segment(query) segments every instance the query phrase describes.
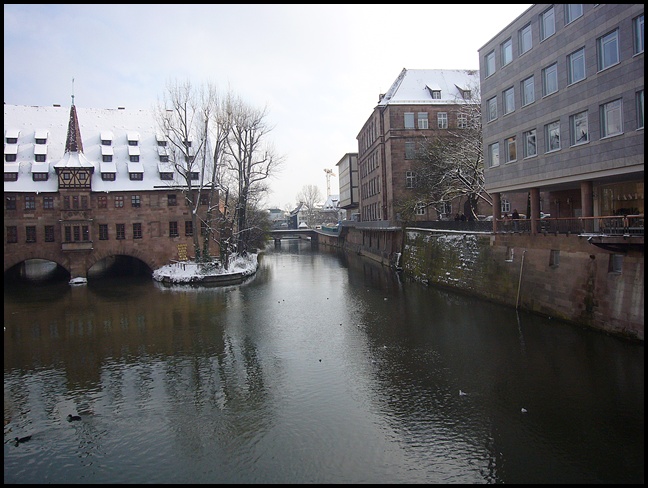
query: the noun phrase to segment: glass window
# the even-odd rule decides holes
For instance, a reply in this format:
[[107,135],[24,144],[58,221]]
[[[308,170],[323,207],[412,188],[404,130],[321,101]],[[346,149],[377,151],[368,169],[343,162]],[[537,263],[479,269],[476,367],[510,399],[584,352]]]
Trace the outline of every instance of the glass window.
[[17,201],[15,196],[7,196],[5,200],[6,204],[5,209],[8,210],[16,210],[17,207],[16,202]]
[[601,137],[606,137],[616,135],[622,133],[623,129],[622,122],[622,100],[618,99],[601,106]]
[[107,208],[107,196],[105,195],[100,195],[98,196],[97,197],[97,202],[98,208]]
[[438,124],[438,128],[441,129],[447,129],[448,127],[448,118],[447,113],[443,112],[441,112],[437,114]]
[[172,221],[170,222],[169,223],[169,233],[170,237],[176,237],[179,235],[178,232],[178,226],[176,221]]
[[121,240],[125,239],[125,224],[121,223],[123,224],[116,224],[116,239]]
[[36,226],[26,226],[26,243],[35,243],[36,241]]
[[528,105],[534,102],[534,96],[535,98],[534,92],[535,88],[534,87],[534,77],[532,76],[521,82],[522,100],[522,106]]
[[524,147],[523,151],[525,159],[527,157],[537,156],[536,134],[536,130],[532,129],[523,133],[524,141]]
[[99,239],[102,240],[108,240],[108,225],[106,224],[99,224]]
[[414,113],[412,112],[406,112],[404,115],[404,128],[407,129],[413,129],[414,127]]
[[428,116],[427,112],[419,112],[418,115],[418,128],[421,129],[428,129]]
[[492,51],[485,56],[486,77],[491,76],[494,72],[495,74],[495,53],[496,52]]
[[532,32],[531,25],[530,23],[525,26],[519,31],[519,36],[520,54],[524,54],[532,48]]
[[510,113],[514,111],[515,109],[514,95],[514,91],[513,87],[512,87],[503,92],[504,110],[505,115]]
[[586,143],[589,141],[588,124],[588,114],[586,110],[577,114],[570,116],[570,141],[571,145],[578,145]]
[[502,43],[501,48],[501,52],[502,66],[505,66],[511,62],[513,58],[512,45],[512,39],[510,38]]
[[142,237],[142,224],[140,223],[133,223],[133,239],[141,239]]
[[44,238],[45,242],[54,242],[55,240],[55,233],[54,226],[52,225],[45,225],[44,228]]
[[603,36],[597,40],[599,71],[605,69],[618,63],[619,61],[618,38],[618,29]]
[[134,207],[140,207],[141,205],[141,199],[139,195],[132,195],[131,198],[131,206]]
[[458,114],[457,115],[457,128],[462,129],[463,129],[467,128],[468,124],[468,118],[467,114],[460,113]]
[[50,196],[46,196],[44,197],[43,198],[43,208],[46,209],[54,209],[54,197]]
[[637,121],[637,129],[644,129],[644,90],[640,90],[636,95],[636,99]]
[[411,141],[406,141],[405,144],[405,159],[414,159],[415,157],[415,142]]
[[488,103],[488,110],[487,114],[489,122],[496,119],[497,117],[497,97],[492,97],[494,98],[489,99],[487,103]]
[[425,204],[422,204],[420,203],[416,205],[415,210],[415,214],[418,215],[425,215],[426,211],[426,207]]
[[35,196],[25,196],[25,210],[33,210],[37,207],[36,206]]
[[634,47],[634,54],[636,54],[644,52],[644,15],[642,14],[633,20]]
[[414,188],[416,183],[416,176],[415,172],[411,171],[406,171],[406,188]]
[[585,49],[581,48],[568,56],[568,80],[569,84],[575,83],[582,80],[586,78],[585,61]]
[[541,41],[546,39],[551,36],[555,33],[555,19],[554,10],[553,6],[547,10],[540,15],[540,29]]
[[558,82],[557,67],[557,63],[556,63],[542,70],[543,78],[543,97],[558,91]]
[[499,143],[498,142],[491,144],[489,147],[489,167],[494,167],[499,166],[500,163],[499,158]]
[[568,24],[572,22],[583,15],[583,4],[565,4],[565,24]]
[[114,203],[115,208],[123,208],[124,206],[124,196],[115,196]]
[[139,155],[130,155],[129,158],[130,162],[139,162]]
[[187,220],[186,222],[185,220],[185,236],[192,236],[193,234],[193,224],[191,220]]
[[560,149],[560,121],[555,121],[545,126],[546,152],[556,151]]
[[511,210],[511,208],[509,200],[505,198],[502,198],[500,204],[501,212],[504,213],[509,213]]
[[18,239],[17,226],[8,226],[6,227],[7,237],[7,243],[17,243]]
[[177,204],[177,199],[175,194],[168,194],[167,197],[168,206],[176,206]]
[[505,142],[507,150],[506,155],[506,162],[512,162],[517,159],[516,144],[516,138],[517,137],[513,136],[506,139]]

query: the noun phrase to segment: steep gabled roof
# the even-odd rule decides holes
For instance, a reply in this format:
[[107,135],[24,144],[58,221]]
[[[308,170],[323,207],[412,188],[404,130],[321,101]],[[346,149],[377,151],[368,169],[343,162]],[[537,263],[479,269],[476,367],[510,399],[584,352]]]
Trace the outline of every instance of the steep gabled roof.
[[[378,106],[384,106],[396,104],[433,104],[466,103],[463,92],[467,89],[479,93],[479,70],[418,69],[408,69],[404,68],[387,92],[380,99]],[[433,91],[440,92],[440,98],[433,98]]]

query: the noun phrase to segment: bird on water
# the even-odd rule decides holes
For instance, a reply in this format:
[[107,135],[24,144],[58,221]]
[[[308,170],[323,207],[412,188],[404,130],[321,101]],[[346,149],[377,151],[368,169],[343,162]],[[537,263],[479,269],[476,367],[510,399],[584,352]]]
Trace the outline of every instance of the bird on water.
[[30,440],[32,436],[30,434],[29,436],[21,437],[15,437],[15,445],[17,446],[21,443],[22,443],[26,442]]
[[68,422],[76,421],[80,421],[81,419],[81,417],[77,415],[74,415],[68,414],[67,418]]

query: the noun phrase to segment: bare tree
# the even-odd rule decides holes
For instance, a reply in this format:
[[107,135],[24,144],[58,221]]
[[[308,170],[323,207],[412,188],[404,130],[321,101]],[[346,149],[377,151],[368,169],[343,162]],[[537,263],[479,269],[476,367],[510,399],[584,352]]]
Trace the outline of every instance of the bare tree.
[[318,186],[312,185],[304,185],[296,197],[298,202],[302,202],[306,215],[308,225],[311,226],[315,223],[315,213],[318,206],[322,204],[323,197]]
[[[212,86],[195,87],[189,82],[169,81],[162,100],[158,104],[155,114],[159,128],[166,139],[168,160],[174,175],[170,185],[182,191],[191,216],[195,259],[200,262],[209,260],[209,240],[214,230],[211,224],[200,219],[199,206],[207,200],[209,219],[213,218],[214,213],[218,213],[218,184],[215,163],[210,152],[210,123],[214,112],[218,107],[216,91]],[[200,233],[205,227],[207,235],[201,246]]]
[[438,209],[461,197],[466,197],[467,201],[464,211],[476,219],[477,203],[480,199],[492,206],[492,199],[484,187],[481,116],[481,105],[478,87],[470,90],[471,98],[458,103],[457,116],[458,128],[445,131],[443,135],[432,138],[424,138],[417,147],[417,154],[413,169],[416,176],[415,187],[411,197],[398,202],[398,210],[405,220],[411,219],[418,208],[431,206]]
[[236,223],[236,249],[238,253],[244,253],[248,248],[251,237],[247,213],[251,204],[259,201],[262,194],[267,193],[268,189],[266,181],[281,164],[282,158],[277,155],[271,145],[265,141],[271,129],[266,122],[267,113],[265,108],[260,110],[250,106],[238,97],[230,93],[227,98],[225,105],[229,122],[229,136],[226,143],[228,156],[226,160],[227,168],[233,175],[237,185],[236,192],[236,202],[234,210],[234,219]]

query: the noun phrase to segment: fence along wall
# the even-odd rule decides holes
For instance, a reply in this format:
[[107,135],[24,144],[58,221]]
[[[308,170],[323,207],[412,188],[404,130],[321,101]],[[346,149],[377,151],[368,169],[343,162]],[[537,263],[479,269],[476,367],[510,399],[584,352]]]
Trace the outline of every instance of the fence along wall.
[[542,235],[530,236],[515,234],[499,235],[419,229],[406,229],[402,261],[404,273],[414,279],[427,284],[447,287],[511,306],[640,341],[644,341],[644,279],[643,252],[634,250],[620,255],[603,250],[587,242],[586,238],[575,235]]

